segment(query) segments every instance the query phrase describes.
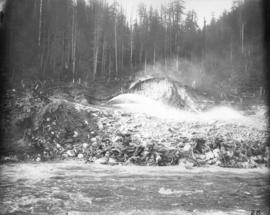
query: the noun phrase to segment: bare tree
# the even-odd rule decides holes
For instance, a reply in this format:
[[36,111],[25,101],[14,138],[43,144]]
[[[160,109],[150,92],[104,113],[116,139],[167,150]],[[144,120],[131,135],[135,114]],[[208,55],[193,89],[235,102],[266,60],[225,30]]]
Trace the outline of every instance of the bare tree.
[[39,27],[38,42],[38,46],[42,45],[41,44],[41,40],[42,28],[42,18],[43,4],[43,0],[40,0],[39,16]]
[[114,31],[114,35],[115,43],[114,45],[115,49],[115,68],[116,76],[118,76],[118,49],[117,34],[117,15],[115,15]]
[[75,83],[75,79],[76,65],[76,44],[77,40],[76,36],[77,32],[76,21],[76,3],[74,3],[72,10],[72,79],[73,83]]

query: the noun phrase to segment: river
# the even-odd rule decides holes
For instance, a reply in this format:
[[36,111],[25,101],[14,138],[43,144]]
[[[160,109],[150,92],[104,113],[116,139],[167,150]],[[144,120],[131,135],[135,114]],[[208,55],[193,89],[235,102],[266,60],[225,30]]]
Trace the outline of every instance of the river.
[[61,161],[57,162],[31,163],[6,164],[1,165],[1,193],[0,214],[49,214],[78,215],[95,214],[99,215],[114,214],[144,215],[179,214],[197,215],[202,214],[238,214],[251,214],[251,210],[260,211],[262,215],[269,213],[265,200],[265,194],[270,191],[267,181],[268,172],[267,168],[247,169],[229,169],[213,167],[207,168],[184,169],[177,166],[170,167],[126,166],[110,166],[86,164],[81,161]]

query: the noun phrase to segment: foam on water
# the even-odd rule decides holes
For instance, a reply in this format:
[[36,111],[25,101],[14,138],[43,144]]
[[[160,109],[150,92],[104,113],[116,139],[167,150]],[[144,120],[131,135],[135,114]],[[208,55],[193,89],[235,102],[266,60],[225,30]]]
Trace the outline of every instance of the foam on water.
[[61,171],[64,177],[68,172],[69,170],[78,175],[82,174],[92,176],[96,175],[97,173],[101,176],[122,175],[149,175],[147,176],[165,175],[172,176],[170,175],[198,173],[202,174],[206,172],[209,173],[219,173],[238,174],[236,175],[245,174],[262,174],[264,175],[269,173],[269,168],[243,169],[223,168],[215,166],[208,168],[202,168],[186,169],[179,166],[136,166],[125,166],[120,165],[112,166],[97,164],[86,164],[82,161],[69,160],[71,161],[52,162],[32,163],[24,163],[9,165],[2,165],[1,167],[2,179],[7,176],[9,180],[15,181],[21,179],[30,179],[33,181],[44,180],[58,174],[60,170],[67,170],[67,172]]
[[[266,210],[261,192],[253,180],[264,186],[268,171],[267,168],[259,169],[235,169],[213,168],[195,168],[190,170],[184,169],[178,166],[170,167],[112,166],[86,164],[80,161],[62,161],[60,162],[32,163],[26,163],[1,166],[1,190],[4,194],[0,207],[0,211],[4,214],[12,213],[17,214],[30,214],[31,209],[34,214],[76,214],[114,215],[118,214],[155,215],[172,214],[204,215],[209,214],[227,215],[250,214],[249,209],[257,209]],[[223,195],[223,199],[218,207],[212,202]],[[260,196],[255,203],[252,195]],[[240,202],[235,203],[231,198],[237,198]],[[239,183],[248,185],[239,187]],[[211,194],[206,198],[205,194]]]
[[[250,211],[242,210],[238,210],[228,211],[226,212],[217,210],[201,211],[193,210],[195,211],[175,210],[166,211],[168,210],[161,211],[155,210],[129,210],[131,211],[118,212],[108,211],[96,213],[90,213],[93,215],[105,215],[109,214],[112,215],[250,215],[251,212]],[[72,212],[67,213],[70,215],[89,215],[89,213],[85,212],[72,211]]]

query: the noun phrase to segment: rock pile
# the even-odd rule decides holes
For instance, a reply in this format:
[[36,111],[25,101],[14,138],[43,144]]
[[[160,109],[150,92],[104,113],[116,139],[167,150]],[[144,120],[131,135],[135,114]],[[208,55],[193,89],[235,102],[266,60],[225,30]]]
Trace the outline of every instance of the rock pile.
[[[27,159],[38,161],[57,159],[82,159],[89,162],[114,165],[119,164],[128,165],[132,164],[139,165],[158,165],[162,166],[173,165],[183,165],[187,167],[211,165],[217,165],[225,167],[250,168],[266,162],[266,153],[265,143],[267,136],[266,130],[234,123],[217,121],[211,122],[204,122],[196,121],[184,122],[170,121],[148,116],[143,114],[127,113],[107,107],[98,107],[80,104],[64,99],[52,99],[48,102],[43,102],[21,98],[19,101],[16,97],[16,102],[21,101],[20,108],[15,108],[17,112],[26,113],[20,120],[30,119],[28,127],[18,126],[24,130],[23,137],[17,140],[25,147],[23,153],[15,153],[21,159]],[[9,151],[7,155],[13,156],[16,150]],[[16,114],[11,114],[9,118],[14,118]],[[6,156],[3,160],[8,160]]]

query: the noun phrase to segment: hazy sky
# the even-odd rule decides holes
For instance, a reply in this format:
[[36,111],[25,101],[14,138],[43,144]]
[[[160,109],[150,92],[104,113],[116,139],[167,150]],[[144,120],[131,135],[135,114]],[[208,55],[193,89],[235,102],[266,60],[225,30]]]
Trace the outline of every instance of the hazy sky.
[[3,9],[3,6],[5,1],[4,0],[0,0],[0,11],[4,10]]
[[[185,4],[185,11],[194,9],[197,14],[199,27],[203,27],[204,16],[208,24],[211,20],[213,14],[217,19],[221,14],[225,10],[229,11],[231,8],[233,0],[184,0]],[[124,10],[127,11],[127,15],[128,17],[133,16],[131,17],[136,17],[137,13],[137,8],[140,3],[144,3],[148,6],[152,5],[153,8],[157,8],[159,9],[162,4],[165,4],[170,2],[172,0],[117,0],[123,7]],[[5,0],[0,0],[0,10],[2,9],[2,5]],[[105,0],[110,3],[111,3],[116,0]]]
[[[203,26],[203,22],[204,16],[208,24],[211,20],[213,13],[217,19],[220,16],[224,10],[230,10],[232,5],[233,0],[184,0],[185,4],[186,12],[187,10],[191,10],[193,9],[197,13],[199,26],[201,27]],[[128,16],[133,15],[131,16],[135,17],[137,12],[137,7],[140,3],[144,3],[148,6],[152,5],[154,9],[155,8],[160,8],[161,4],[165,4],[171,1],[172,0],[143,0],[117,0],[118,2],[122,4],[123,8],[127,11]],[[107,0],[107,2],[112,2],[115,0]]]

